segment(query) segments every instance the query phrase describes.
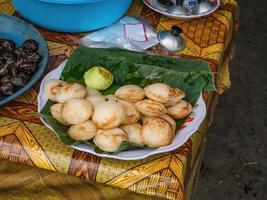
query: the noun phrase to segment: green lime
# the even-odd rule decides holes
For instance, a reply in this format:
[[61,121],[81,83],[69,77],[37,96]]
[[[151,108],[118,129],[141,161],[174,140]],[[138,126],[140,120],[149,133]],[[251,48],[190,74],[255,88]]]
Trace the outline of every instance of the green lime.
[[100,66],[96,66],[94,67],[93,67],[84,74],[84,78],[86,86],[89,87],[93,88],[97,90],[104,90],[111,86],[113,82],[113,76],[110,72],[110,71]]

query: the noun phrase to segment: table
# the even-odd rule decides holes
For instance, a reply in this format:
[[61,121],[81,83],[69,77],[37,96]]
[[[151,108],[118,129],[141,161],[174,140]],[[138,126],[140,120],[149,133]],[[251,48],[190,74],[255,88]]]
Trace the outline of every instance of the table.
[[[186,48],[178,54],[183,58],[207,61],[215,74],[218,93],[204,93],[203,96],[208,108],[208,114],[198,131],[180,148],[172,152],[154,156],[139,161],[122,161],[110,159],[102,159],[93,155],[75,150],[63,144],[51,131],[44,127],[36,115],[37,109],[37,98],[40,82],[14,101],[0,107],[0,159],[5,160],[0,162],[0,198],[13,199],[21,195],[27,199],[68,199],[72,197],[83,199],[156,199],[156,197],[168,199],[191,199],[192,192],[201,161],[206,139],[206,132],[212,121],[217,102],[218,96],[230,87],[229,68],[229,61],[233,36],[237,26],[237,3],[233,0],[223,0],[220,9],[208,17],[191,20],[180,20],[170,19],[152,11],[143,5],[141,0],[135,0],[127,14],[135,14],[143,17],[157,30],[170,29],[174,23],[183,29],[182,36],[186,42]],[[46,73],[55,68],[72,53],[83,34],[67,34],[53,32],[38,28],[48,43],[50,57]],[[0,0],[0,11],[19,17],[19,15],[12,6],[10,0]],[[34,168],[13,164],[12,162],[25,164]],[[66,174],[82,178],[87,180],[80,179],[60,174]],[[134,195],[136,193],[143,194],[148,196]],[[50,170],[51,172],[41,170],[37,168]],[[27,188],[19,191],[20,187]]]

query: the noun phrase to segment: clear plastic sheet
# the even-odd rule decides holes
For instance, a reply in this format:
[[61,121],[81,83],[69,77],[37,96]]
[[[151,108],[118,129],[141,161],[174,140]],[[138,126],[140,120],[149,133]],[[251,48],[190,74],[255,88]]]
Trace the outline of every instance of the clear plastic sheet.
[[135,51],[143,51],[154,46],[158,44],[157,34],[155,30],[145,21],[139,17],[131,16],[126,16],[112,26],[96,31],[82,38],[79,45],[90,47],[99,48],[104,48],[117,47]]

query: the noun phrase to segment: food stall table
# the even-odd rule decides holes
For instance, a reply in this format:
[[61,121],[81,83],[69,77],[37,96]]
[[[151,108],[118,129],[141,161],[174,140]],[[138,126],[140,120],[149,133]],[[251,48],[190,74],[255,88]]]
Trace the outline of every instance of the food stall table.
[[[221,94],[230,87],[229,68],[233,36],[237,26],[237,4],[235,0],[223,0],[219,9],[209,16],[191,20],[180,20],[167,18],[151,10],[143,4],[141,0],[135,0],[127,14],[140,16],[145,19],[158,31],[171,28],[174,24],[180,26],[183,31],[182,36],[186,43],[186,48],[177,54],[182,58],[207,61],[215,75],[217,93],[203,93],[203,97],[206,103],[208,112],[206,117],[199,129],[182,147],[172,152],[152,156],[145,159],[133,161],[125,161],[103,158],[79,151],[65,145],[47,128],[43,125],[37,115],[37,98],[40,81],[23,95],[16,99],[0,107],[0,199],[16,199],[20,197],[24,199],[119,199],[154,199],[158,198],[183,200],[191,198],[206,141],[206,133],[212,121],[219,94]],[[54,69],[63,61],[68,58],[77,45],[79,40],[85,34],[77,34],[59,33],[37,28],[46,40],[49,48],[49,62],[47,66],[46,73]],[[20,17],[12,5],[10,0],[0,0],[0,12]],[[18,165],[14,163],[21,163],[29,166]]]

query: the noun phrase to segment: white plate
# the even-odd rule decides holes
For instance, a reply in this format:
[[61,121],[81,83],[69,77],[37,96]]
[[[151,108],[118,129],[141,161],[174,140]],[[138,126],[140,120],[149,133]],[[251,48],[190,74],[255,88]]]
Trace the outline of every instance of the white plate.
[[[95,152],[93,148],[85,144],[79,144],[70,146],[75,149],[86,152],[91,153],[100,157],[112,158],[116,159],[125,160],[136,160],[145,158],[149,156],[157,154],[171,151],[176,149],[183,145],[198,129],[201,123],[204,119],[206,114],[206,105],[201,95],[194,107],[192,113],[189,117],[187,121],[180,127],[181,129],[177,131],[177,133],[173,140],[172,144],[167,146],[156,149],[150,150],[146,149],[134,150],[130,150],[119,153],[115,155],[111,154],[99,154]],[[48,80],[55,79],[59,79],[62,71],[67,61],[64,61],[60,66],[45,76],[41,83],[40,90],[38,97],[38,114],[45,105],[48,99],[44,92],[44,88],[45,84]],[[41,121],[49,128],[56,133],[52,128],[52,127],[47,124],[44,119],[41,118]]]
[[221,0],[215,0],[216,4],[216,5],[213,10],[210,11],[199,15],[175,15],[169,14],[166,12],[167,8],[162,7],[158,2],[157,0],[143,0],[144,4],[150,8],[151,9],[161,14],[171,18],[180,19],[193,19],[203,17],[209,15],[218,9],[220,5]]

